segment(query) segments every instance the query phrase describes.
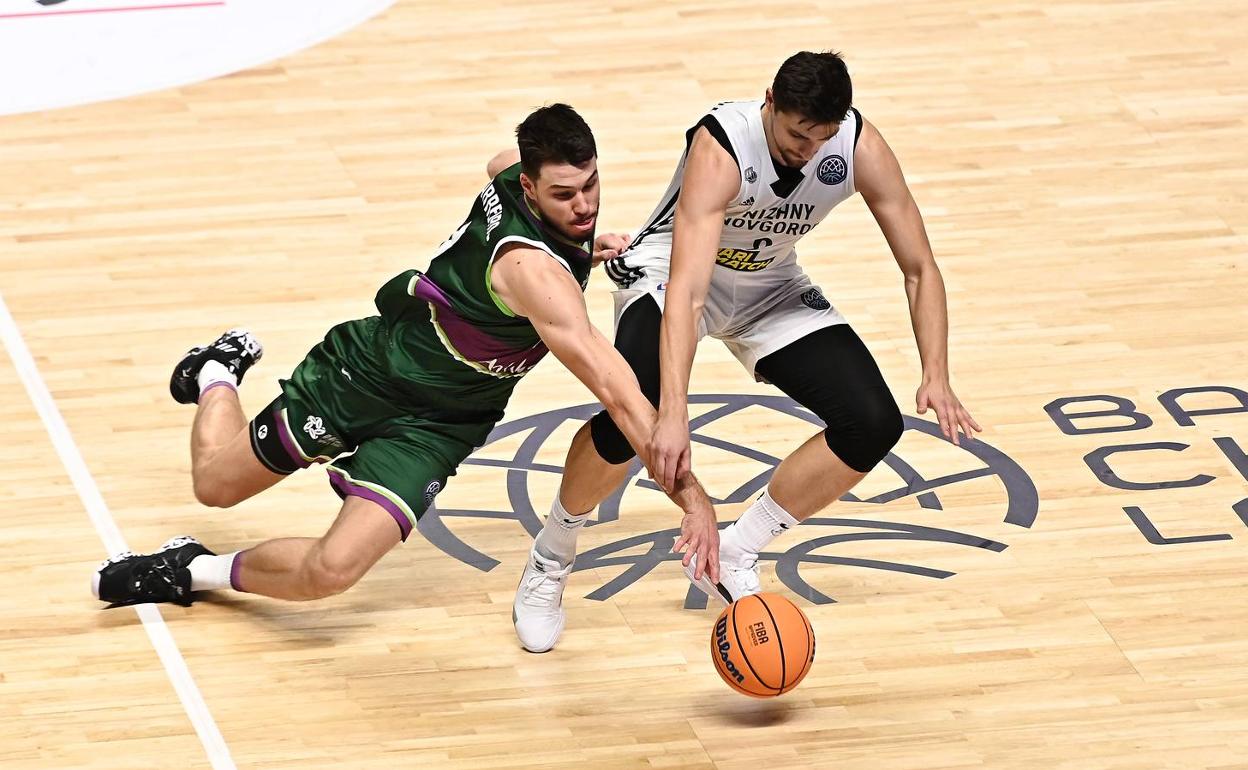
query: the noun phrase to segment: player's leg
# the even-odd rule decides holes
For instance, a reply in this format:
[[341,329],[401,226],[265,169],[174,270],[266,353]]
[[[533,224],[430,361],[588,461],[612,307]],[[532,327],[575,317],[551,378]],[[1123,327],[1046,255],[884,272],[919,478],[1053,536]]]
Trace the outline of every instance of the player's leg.
[[229,507],[280,481],[283,475],[271,471],[257,460],[253,451],[237,389],[247,371],[263,354],[263,347],[255,337],[242,329],[231,329],[208,345],[191,349],[176,366],[170,381],[170,394],[180,403],[197,404],[191,435],[192,474],[194,493],[202,504],[218,507]]
[[197,591],[229,589],[289,600],[312,600],[340,593],[354,585],[381,557],[400,541],[403,533],[383,506],[364,498],[348,496],[330,530],[320,538],[284,538],[267,541],[247,550],[218,556],[191,537],[174,538],[153,554],[121,554],[103,565],[93,577],[93,594],[114,606],[163,601],[190,606]]
[[[93,590],[98,598],[116,604],[166,601],[189,605],[198,591],[229,589],[289,600],[311,600],[343,592],[357,582],[388,550],[406,537],[454,469],[472,449],[471,439],[457,440],[457,430],[474,438],[488,432],[471,425],[438,426],[437,432],[413,419],[397,418],[387,425],[388,436],[364,441],[353,454],[338,459],[329,469],[331,484],[344,501],[336,522],[321,538],[281,538],[238,552],[217,556],[191,537],[176,538],[151,555],[124,554],[107,562],[97,571]],[[273,458],[276,446],[263,440],[257,456]],[[252,425],[274,426],[264,418],[280,412],[270,407]]]
[[229,586],[219,586],[280,599],[300,601],[319,599],[341,593],[353,586],[377,561],[402,540],[402,532],[389,512],[376,502],[356,496],[347,496],[335,521],[327,533],[319,538],[286,538],[271,540],[237,554],[233,561]]
[[192,481],[195,497],[201,504],[214,507],[228,508],[274,485],[299,466],[294,466],[282,473],[276,472],[263,464],[258,458],[253,444],[254,426],[249,430],[236,390],[222,387],[207,391],[201,396],[191,434]]
[[780,462],[767,488],[775,502],[799,523],[827,507],[851,489],[886,456],[902,435],[903,423],[898,407],[872,355],[852,328],[845,324],[820,329],[759,361],[756,371],[789,396],[813,412],[828,426]]
[[897,444],[903,429],[901,414],[870,352],[847,323],[819,329],[758,361],[755,371],[816,415],[827,425],[781,462],[761,496],[721,535],[721,565],[753,566],[759,552],[782,533],[829,506],[854,487]]
[[736,521],[721,533],[721,585],[713,586],[705,579],[695,583],[713,598],[723,601],[758,591],[757,553],[782,533],[830,505],[855,486],[893,447],[904,429],[900,412],[870,352],[841,316],[803,274],[797,273],[773,291],[781,298],[742,333],[727,341],[731,350],[757,378],[768,381],[820,418],[827,427],[808,439],[780,463],[763,493]]
[[[513,603],[513,621],[522,645],[531,652],[544,652],[555,645],[566,623],[566,614],[562,606],[562,594],[575,559],[578,535],[589,514],[627,478],[635,451],[604,409],[579,429],[572,441],[565,463],[560,489],[542,529],[535,539]],[[645,295],[632,302],[622,314],[617,325],[615,345],[632,368],[646,397],[657,407],[659,396],[658,344],[661,310],[653,296]]]

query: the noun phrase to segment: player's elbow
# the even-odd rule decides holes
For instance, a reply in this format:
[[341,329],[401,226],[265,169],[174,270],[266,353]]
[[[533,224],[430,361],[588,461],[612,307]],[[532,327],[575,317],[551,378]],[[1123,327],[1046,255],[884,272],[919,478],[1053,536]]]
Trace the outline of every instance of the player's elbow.
[[492,179],[507,168],[519,160],[518,151],[512,149],[508,149],[498,153],[487,163],[486,170],[487,177]]
[[700,318],[706,303],[705,293],[692,291],[682,283],[669,283],[666,291],[664,316],[674,312],[678,314],[687,309],[692,313],[695,319]]

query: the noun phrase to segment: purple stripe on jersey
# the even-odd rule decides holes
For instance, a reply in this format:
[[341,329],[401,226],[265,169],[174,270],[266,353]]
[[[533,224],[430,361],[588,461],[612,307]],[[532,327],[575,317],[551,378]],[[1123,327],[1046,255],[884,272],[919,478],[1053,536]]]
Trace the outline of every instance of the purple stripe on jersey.
[[240,579],[241,563],[243,551],[239,551],[235,556],[231,564],[230,577],[230,582],[231,586],[235,591],[246,592],[241,585]]
[[395,503],[379,493],[362,486],[350,482],[342,473],[332,467],[328,468],[330,483],[341,496],[355,496],[376,503],[389,513],[395,520],[401,531],[401,539],[405,542],[412,529],[411,522],[400,508]]
[[476,327],[456,313],[448,296],[428,276],[420,275],[413,288],[413,296],[431,303],[437,311],[436,322],[458,354],[497,375],[506,376],[520,376],[536,365],[549,350],[540,340],[532,346],[517,350],[513,344],[498,339]]
[[295,440],[288,430],[280,407],[276,407],[273,421],[277,431],[281,444],[297,467],[306,468],[312,465],[310,461],[305,460],[295,444]]

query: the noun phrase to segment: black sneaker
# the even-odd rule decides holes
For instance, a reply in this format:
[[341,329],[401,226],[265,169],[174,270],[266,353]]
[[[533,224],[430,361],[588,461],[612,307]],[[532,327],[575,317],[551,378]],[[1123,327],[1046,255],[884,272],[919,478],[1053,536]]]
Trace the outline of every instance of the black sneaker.
[[188,607],[193,601],[189,563],[199,555],[216,555],[193,537],[181,536],[169,540],[157,552],[150,554],[137,554],[125,552],[104,562],[93,575],[92,590],[94,595],[112,606],[121,606],[154,602],[169,602]]
[[244,329],[231,329],[207,346],[191,348],[176,366],[170,381],[170,392],[176,402],[186,404],[197,403],[199,396],[198,375],[204,364],[210,360],[218,361],[237,377],[237,381],[241,383],[246,371],[263,356],[263,346],[255,337]]

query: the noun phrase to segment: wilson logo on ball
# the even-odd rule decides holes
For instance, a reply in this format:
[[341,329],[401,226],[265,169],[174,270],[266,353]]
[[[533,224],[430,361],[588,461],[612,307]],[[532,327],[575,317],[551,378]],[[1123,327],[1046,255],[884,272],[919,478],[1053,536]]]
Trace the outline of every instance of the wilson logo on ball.
[[739,672],[728,654],[732,648],[727,639],[727,619],[722,616],[715,623],[714,642],[723,670],[739,683],[744,682],[744,675]]

